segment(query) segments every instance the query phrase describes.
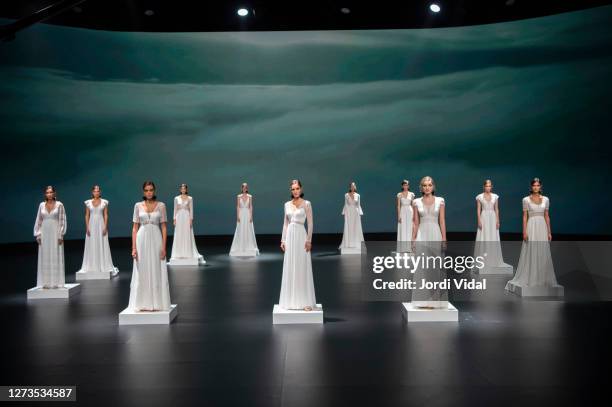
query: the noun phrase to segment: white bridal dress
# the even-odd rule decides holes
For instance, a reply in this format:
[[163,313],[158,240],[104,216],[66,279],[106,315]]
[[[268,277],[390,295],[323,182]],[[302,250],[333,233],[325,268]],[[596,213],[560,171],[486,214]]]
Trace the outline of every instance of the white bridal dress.
[[540,205],[535,203],[528,197],[523,198],[523,211],[528,211],[528,218],[526,230],[528,239],[522,243],[521,251],[516,273],[513,279],[507,283],[506,288],[508,291],[510,283],[514,283],[523,287],[545,286],[550,287],[558,285],[554,271],[548,236],[548,228],[544,217],[545,211],[549,209],[549,199],[543,195]]
[[84,202],[89,211],[89,226],[90,236],[86,235],[84,253],[82,265],[80,271],[83,272],[96,272],[94,273],[109,272],[115,275],[119,270],[113,265],[109,243],[108,233],[104,234],[105,221],[104,220],[104,211],[108,204],[107,200],[101,199],[98,206],[93,206],[93,200],[89,199]]
[[397,252],[406,252],[410,250],[410,242],[412,239],[413,217],[413,212],[412,203],[414,199],[414,193],[409,191],[406,196],[401,192],[397,194],[397,198],[400,200],[400,210],[399,217],[402,221],[397,223]]
[[137,259],[134,258],[132,278],[130,287],[129,308],[134,311],[147,310],[166,311],[170,309],[170,297],[166,259],[160,259],[162,247],[162,235],[160,227],[161,223],[167,222],[165,203],[158,202],[154,210],[148,213],[143,202],[137,202],[134,207],[133,223],[139,223],[136,241]]
[[[305,243],[311,241],[313,228],[313,219],[311,203],[305,200],[300,207],[295,207],[292,201],[286,202],[284,206],[284,222],[282,236],[282,240],[285,244],[282,279],[279,303],[279,307],[285,309],[303,309],[308,306],[315,308],[316,303],[311,258],[311,253],[305,250]],[[307,232],[304,225],[307,221]]]
[[[434,202],[429,205],[425,205],[422,198],[414,199],[413,203],[414,209],[418,212],[419,220],[419,226],[415,242],[415,256],[444,256],[442,248],[442,236],[439,221],[440,208],[446,204],[443,197],[434,197]],[[448,306],[448,295],[447,290],[437,289],[416,289],[412,291],[412,304],[418,308],[441,308],[446,309]],[[434,266],[432,261],[428,267],[420,267],[415,270],[414,277],[417,287],[421,287],[421,281],[434,282],[442,281],[447,277],[444,269]]]
[[342,242],[339,247],[340,249],[344,248],[361,249],[361,244],[364,240],[361,221],[361,217],[363,213],[360,203],[360,195],[355,192],[352,198],[350,193],[345,193],[345,203],[341,214],[344,216],[344,226]]
[[37,283],[37,287],[50,288],[57,288],[64,287],[65,281],[64,248],[63,244],[59,245],[59,239],[63,239],[67,226],[65,208],[61,202],[56,201],[54,206],[50,213],[46,208],[44,201],[39,206],[34,228],[34,237],[40,237],[41,242],[38,247]]
[[192,225],[193,215],[193,198],[189,195],[186,201],[180,195],[174,198],[173,218],[175,222],[175,226],[172,246],[171,261],[177,259],[198,259],[198,263],[205,263],[203,257],[198,251],[196,244]]
[[495,206],[499,199],[498,194],[490,193],[490,200],[486,200],[484,192],[476,196],[476,201],[480,202],[481,207],[480,218],[482,228],[477,228],[476,240],[475,244],[474,257],[482,256],[484,259],[484,268],[489,270],[494,268],[509,267],[503,260],[501,246],[499,229],[497,227],[497,218],[495,210]]
[[237,197],[237,217],[239,220],[237,222],[234,236],[230,250],[230,256],[255,256],[259,255],[259,252],[256,240],[252,218],[252,196],[248,193],[245,200],[240,193]]

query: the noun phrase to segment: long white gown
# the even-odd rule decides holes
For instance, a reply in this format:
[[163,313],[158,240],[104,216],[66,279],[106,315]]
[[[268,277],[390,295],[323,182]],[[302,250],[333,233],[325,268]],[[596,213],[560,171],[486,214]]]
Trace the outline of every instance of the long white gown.
[[484,269],[488,269],[498,267],[507,267],[508,265],[504,263],[501,247],[499,230],[497,227],[497,218],[495,210],[495,206],[499,199],[498,194],[490,193],[490,200],[486,199],[483,192],[474,198],[481,204],[481,211],[480,216],[482,228],[477,228],[476,240],[475,244],[474,257],[482,256],[484,259]]
[[[311,258],[311,253],[305,250],[305,242],[311,241],[313,228],[313,219],[311,203],[305,200],[300,207],[295,207],[291,201],[286,202],[284,206],[284,220],[282,237],[285,247],[279,306],[284,309],[303,309],[308,306],[315,308],[316,303]],[[305,221],[307,225],[307,231],[304,225]]]
[[193,229],[191,223],[193,219],[193,198],[189,195],[186,202],[180,195],[174,198],[173,218],[176,224],[175,225],[172,248],[171,261],[175,259],[198,259],[199,263],[204,263],[203,257],[198,251],[195,240]]
[[37,281],[36,286],[46,288],[59,288],[65,286],[65,277],[64,244],[60,245],[58,240],[63,238],[66,232],[67,225],[65,209],[63,205],[60,201],[56,201],[54,207],[50,212],[46,209],[45,202],[40,203],[34,227],[34,237],[40,237],[41,242],[38,247]]
[[238,211],[237,216],[240,221],[237,221],[235,232],[230,250],[230,256],[255,256],[259,255],[259,251],[256,240],[252,218],[252,196],[248,193],[246,199],[242,198],[242,193],[237,196],[238,202]]
[[83,260],[80,272],[109,272],[113,274],[117,273],[118,269],[113,265],[109,243],[108,234],[103,234],[104,226],[104,211],[108,204],[107,199],[101,199],[98,206],[93,206],[93,200],[89,199],[84,202],[85,206],[89,209],[89,227],[90,235],[85,235],[85,243]]
[[535,204],[529,196],[522,199],[523,210],[528,212],[528,218],[526,230],[528,239],[522,243],[520,256],[516,273],[513,279],[505,285],[508,290],[510,282],[515,283],[523,287],[545,286],[549,287],[558,285],[554,270],[548,237],[548,228],[544,217],[545,211],[549,209],[549,199],[543,195],[541,204]]
[[397,194],[397,197],[400,201],[400,216],[401,222],[398,222],[397,227],[397,252],[405,252],[410,250],[410,242],[412,241],[413,213],[412,203],[415,195],[410,190],[406,196],[401,192]]
[[[418,211],[419,221],[419,226],[415,242],[415,255],[434,256],[443,256],[442,243],[442,236],[439,221],[440,208],[446,204],[443,197],[434,197],[434,202],[429,205],[425,205],[422,198],[413,199],[414,210]],[[412,291],[412,303],[415,307],[436,308],[447,308],[448,304],[448,295],[447,290],[439,289],[416,289]],[[414,278],[419,288],[422,280],[430,282],[441,281],[446,278],[446,273],[442,268],[432,267],[427,268],[417,268],[414,274]]]
[[361,217],[363,213],[360,202],[361,202],[360,195],[355,192],[352,198],[350,193],[345,193],[345,203],[341,214],[344,216],[344,222],[343,237],[339,248],[360,248],[361,244],[364,240],[361,221]]
[[154,210],[148,214],[144,202],[137,202],[134,207],[133,223],[139,223],[136,241],[137,257],[133,263],[133,270],[130,288],[129,307],[132,311],[149,310],[170,310],[170,297],[166,259],[159,259],[162,247],[162,235],[160,227],[161,223],[167,222],[166,208],[164,203],[158,202]]

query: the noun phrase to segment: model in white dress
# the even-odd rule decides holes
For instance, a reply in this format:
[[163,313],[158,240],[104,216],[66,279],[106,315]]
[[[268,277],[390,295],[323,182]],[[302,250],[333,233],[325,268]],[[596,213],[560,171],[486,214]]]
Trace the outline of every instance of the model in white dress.
[[[301,198],[301,184],[297,180],[292,185],[292,191],[293,199],[284,204],[284,219],[281,243],[281,248],[284,252],[283,268],[279,304],[279,308],[290,310],[313,310],[316,304],[311,257],[311,243],[313,228],[313,220],[312,207],[310,202]],[[307,222],[307,230],[303,224]]]
[[344,198],[344,206],[341,214],[344,216],[344,227],[342,240],[339,249],[352,249],[360,251],[361,247],[361,244],[364,240],[362,228],[361,217],[363,213],[360,196],[356,191],[356,187],[355,183],[351,183],[349,192],[345,193]]
[[483,273],[507,270],[511,273],[512,269],[508,264],[504,263],[501,246],[499,229],[500,225],[499,216],[499,196],[491,191],[492,183],[488,179],[484,184],[485,191],[475,197],[476,201],[477,219],[478,223],[474,253],[474,257],[483,257],[484,267],[478,271]]
[[108,201],[99,197],[99,187],[95,186],[93,192],[97,194],[95,198],[84,201],[86,212],[85,216],[86,226],[86,233],[83,260],[80,272],[88,272],[99,273],[108,272],[114,275],[118,274],[118,270],[113,264],[109,243],[108,234]]
[[244,257],[255,256],[259,255],[259,251],[256,240],[253,222],[253,197],[246,191],[247,184],[243,183],[243,192],[237,196],[237,201],[236,205],[237,211],[237,220],[235,232],[230,250],[230,256]]
[[[34,235],[38,243],[37,287],[48,288],[60,288],[65,286],[65,271],[63,238],[66,232],[67,225],[65,209],[62,203],[54,199],[55,190],[51,187],[46,190],[47,200],[40,203],[34,227]],[[51,191],[53,197],[48,197]]]
[[173,222],[175,227],[174,232],[171,256],[171,261],[181,259],[197,259],[199,263],[205,263],[203,256],[199,252],[196,245],[193,227],[193,198],[187,194],[187,188],[186,184],[181,184],[181,195],[174,197],[173,218]]
[[[432,177],[424,177],[421,181],[421,190],[423,196],[413,200],[414,216],[414,228],[413,232],[414,246],[414,254],[418,256],[443,256],[446,239],[445,212],[445,198],[434,196],[435,186]],[[412,303],[414,307],[427,309],[438,308],[446,309],[448,305],[448,295],[447,290],[439,289],[414,289],[412,293]],[[430,282],[441,281],[446,278],[446,272],[440,268],[430,267],[428,268],[417,268],[414,274],[414,280],[419,288],[422,280]]]
[[549,214],[549,200],[546,196],[542,196],[538,194],[533,194],[522,199],[523,213],[523,241],[519,260],[515,276],[511,281],[507,283],[506,289],[510,290],[510,283],[516,284],[522,287],[548,287],[559,286],[555,275],[549,242],[551,238]]
[[132,236],[133,248],[132,255],[134,259],[129,301],[128,308],[134,311],[166,311],[170,309],[170,296],[165,252],[167,215],[164,203],[153,201],[143,201],[135,204],[134,209],[133,222],[134,226]]
[[405,252],[410,250],[412,238],[413,220],[413,212],[412,203],[415,196],[413,192],[409,191],[409,180],[402,180],[402,192],[399,192],[396,197],[397,223],[397,252]]

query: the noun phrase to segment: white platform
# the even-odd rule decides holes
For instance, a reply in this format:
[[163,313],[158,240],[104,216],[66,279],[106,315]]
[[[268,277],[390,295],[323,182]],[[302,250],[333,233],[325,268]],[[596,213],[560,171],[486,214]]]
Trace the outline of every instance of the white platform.
[[145,311],[138,312],[125,308],[119,315],[119,325],[168,325],[175,319],[178,313],[176,304],[172,304],[169,311],[157,311],[153,312]]
[[458,311],[449,301],[447,309],[423,309],[414,307],[412,303],[402,303],[402,316],[409,322],[458,322]]
[[65,284],[63,288],[57,288],[45,289],[41,287],[34,287],[27,290],[27,299],[68,299],[73,296],[80,292],[80,284],[76,283],[70,284]]
[[503,266],[498,266],[486,267],[482,269],[474,268],[474,272],[481,275],[514,275],[514,270],[513,266],[508,264],[501,265]]
[[361,247],[347,248],[341,247],[343,248],[340,248],[341,255],[357,254],[361,254]]
[[173,266],[198,266],[199,264],[203,264],[207,263],[203,259],[199,261],[197,258],[174,258],[176,259],[171,259],[167,263],[168,265]]
[[564,287],[560,285],[552,286],[522,286],[516,283],[512,282],[508,282],[506,289],[510,292],[519,296],[524,297],[564,297]]
[[258,251],[253,249],[254,250],[249,250],[241,252],[230,252],[229,255],[233,257],[254,257],[258,255],[259,253]]
[[93,280],[108,280],[118,275],[118,270],[112,272],[108,271],[102,272],[90,272],[80,270],[76,272],[76,281]]
[[273,310],[273,324],[323,324],[323,308],[321,304],[316,304],[316,307],[312,311],[296,310],[287,310],[280,308],[278,304],[275,304]]

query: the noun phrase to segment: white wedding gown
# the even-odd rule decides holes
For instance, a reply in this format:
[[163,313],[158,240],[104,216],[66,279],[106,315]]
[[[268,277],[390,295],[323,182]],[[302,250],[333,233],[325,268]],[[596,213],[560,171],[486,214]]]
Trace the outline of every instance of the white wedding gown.
[[[418,211],[419,221],[419,226],[415,242],[415,256],[444,256],[442,248],[442,236],[439,221],[440,208],[446,204],[443,197],[434,197],[434,202],[428,206],[424,204],[422,198],[413,199],[414,210]],[[441,308],[446,309],[448,306],[448,295],[447,290],[439,289],[416,289],[412,291],[412,303],[415,307],[436,308]],[[446,273],[442,268],[434,267],[427,268],[417,268],[414,274],[414,281],[416,281],[417,287],[420,287],[422,279],[429,282],[443,281],[446,277]]]
[[257,247],[257,241],[255,238],[255,228],[252,221],[253,211],[253,197],[248,193],[245,200],[242,198],[242,194],[238,195],[237,216],[240,221],[236,223],[236,229],[230,250],[230,256],[259,256],[259,250]]
[[397,227],[397,252],[405,252],[410,251],[410,242],[412,241],[413,213],[412,203],[414,199],[414,193],[409,191],[406,197],[402,192],[397,194],[397,197],[400,201],[400,216],[401,222],[398,222]]
[[205,263],[203,257],[198,251],[196,244],[192,225],[193,215],[193,199],[190,195],[186,201],[180,195],[174,198],[173,218],[175,222],[175,226],[172,246],[171,261],[175,259],[198,259],[198,262]]
[[499,229],[497,227],[497,218],[495,210],[495,206],[499,199],[498,194],[490,193],[490,200],[486,199],[483,192],[476,197],[476,201],[480,202],[481,208],[480,216],[482,228],[477,228],[476,240],[475,244],[474,257],[482,256],[484,260],[484,265],[483,269],[489,269],[499,267],[509,267],[504,263],[502,254]]
[[340,249],[345,248],[360,248],[361,244],[364,240],[361,221],[361,217],[363,213],[360,203],[360,195],[356,192],[352,198],[350,193],[345,193],[345,203],[341,214],[344,216],[344,225],[342,241],[339,247]]
[[40,237],[41,242],[38,246],[37,287],[52,288],[58,288],[65,286],[64,244],[60,245],[58,240],[63,238],[66,232],[67,225],[65,209],[63,205],[60,201],[56,201],[54,207],[49,213],[46,208],[44,201],[39,206],[34,228],[34,237]]
[[[285,247],[279,306],[284,309],[303,309],[308,306],[315,308],[316,303],[311,258],[311,253],[305,250],[305,242],[311,241],[313,228],[313,219],[311,203],[305,200],[299,208],[294,206],[291,200],[284,204],[284,220],[282,237]],[[308,230],[303,226],[306,221]]]
[[89,199],[84,202],[85,206],[89,209],[89,227],[90,235],[85,235],[85,243],[83,260],[80,272],[109,272],[113,274],[117,273],[118,269],[113,265],[109,243],[108,234],[103,234],[104,226],[104,211],[108,204],[107,200],[101,198],[99,206],[93,206],[93,200]]
[[167,222],[165,203],[158,202],[154,210],[148,213],[143,202],[137,202],[134,207],[133,223],[139,223],[136,241],[137,257],[133,263],[133,270],[130,288],[129,307],[133,311],[146,310],[162,310],[166,311],[170,309],[170,297],[166,259],[160,259],[162,244],[162,236],[160,228],[161,223]]
[[523,287],[528,287],[545,286],[550,287],[558,285],[554,270],[548,237],[548,228],[544,217],[545,211],[549,209],[549,199],[543,195],[541,204],[535,204],[529,196],[522,199],[523,210],[528,212],[527,231],[528,240],[522,243],[521,251],[516,273],[513,279],[507,283],[506,288],[508,291],[510,283],[514,283]]

